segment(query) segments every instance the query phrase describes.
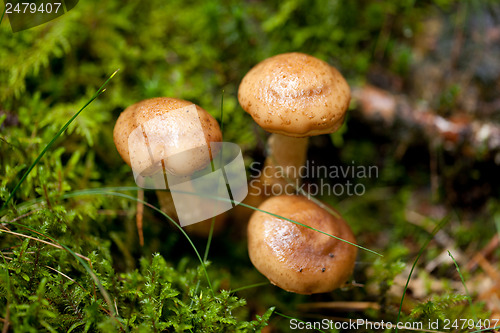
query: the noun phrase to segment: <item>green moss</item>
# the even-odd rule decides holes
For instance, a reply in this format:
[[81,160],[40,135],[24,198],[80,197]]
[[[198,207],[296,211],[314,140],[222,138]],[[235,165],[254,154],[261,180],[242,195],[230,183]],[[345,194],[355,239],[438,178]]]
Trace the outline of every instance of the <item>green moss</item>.
[[[13,34],[4,18],[0,28],[0,202],[5,202],[28,167],[69,118],[88,101],[105,78],[118,68],[120,72],[109,84],[106,91],[80,115],[33,170],[6,209],[0,212],[0,314],[15,332],[173,331],[210,332],[254,332],[269,324],[285,332],[289,328],[287,320],[272,315],[273,308],[305,320],[316,315],[301,310],[300,303],[342,301],[375,301],[383,305],[380,310],[370,309],[360,313],[341,313],[347,318],[395,321],[401,297],[390,292],[405,275],[438,218],[424,215],[419,224],[409,222],[408,215],[418,198],[430,196],[427,186],[430,178],[427,157],[414,165],[393,156],[401,143],[373,142],[369,133],[351,132],[356,125],[349,117],[343,129],[330,137],[334,147],[322,155],[335,154],[337,162],[379,166],[379,178],[364,181],[367,190],[364,196],[322,198],[336,207],[351,225],[360,244],[385,255],[380,259],[360,250],[352,285],[327,295],[309,296],[290,294],[268,284],[232,294],[229,290],[265,281],[248,260],[245,241],[237,236],[244,227],[235,223],[212,243],[207,270],[212,290],[190,244],[164,217],[146,207],[144,214],[145,247],[138,246],[135,212],[137,203],[127,198],[98,194],[69,197],[75,190],[134,185],[129,167],[124,164],[115,150],[112,138],[113,123],[124,108],[147,97],[168,96],[192,100],[218,118],[222,91],[224,95],[224,140],[241,145],[248,163],[262,157],[265,133],[256,127],[250,117],[238,106],[237,91],[241,78],[254,64],[271,55],[292,51],[307,52],[337,66],[353,86],[365,82],[367,73],[374,65],[387,68],[393,75],[408,76],[414,60],[411,43],[413,34],[424,28],[421,21],[438,6],[443,11],[452,11],[457,1],[317,1],[297,0],[275,1],[88,0],[80,2],[74,10],[45,25]],[[464,297],[451,288],[453,263],[446,263],[428,275],[445,282],[442,292],[429,298],[408,301],[412,310],[402,314],[402,319],[413,321],[488,315],[483,303],[475,302],[472,310]],[[457,207],[444,231],[455,247],[468,252],[483,248],[500,224],[499,200],[491,198],[483,211],[472,218]],[[444,113],[455,107],[461,88],[453,85],[441,93],[436,105]],[[442,244],[431,242],[416,267],[421,270],[444,251]],[[449,168],[444,175],[448,179],[469,169]],[[423,200],[425,206],[444,204],[446,193],[442,193],[441,201]],[[146,190],[146,202],[157,204],[155,194]],[[206,240],[192,239],[197,249],[205,248]],[[473,275],[462,268],[466,281]]]

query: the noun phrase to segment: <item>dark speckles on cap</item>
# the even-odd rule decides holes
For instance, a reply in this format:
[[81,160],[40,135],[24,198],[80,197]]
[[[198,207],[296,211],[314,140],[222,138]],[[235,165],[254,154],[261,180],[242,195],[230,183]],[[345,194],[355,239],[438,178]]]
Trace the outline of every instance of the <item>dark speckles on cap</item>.
[[[178,109],[192,105],[193,103],[183,100],[172,98],[161,97],[157,98],[147,99],[134,104],[125,109],[120,115],[113,131],[113,136],[116,147],[121,156],[127,164],[131,164],[129,153],[128,140],[129,136],[136,127],[147,121],[156,117]],[[210,142],[218,142],[222,141],[222,136],[217,121],[206,111],[198,106],[196,107],[198,114],[206,140]]]
[[[285,53],[267,59],[259,63],[247,73],[241,82],[238,93],[238,99],[243,109],[251,115],[259,126],[270,132],[296,137],[303,137],[331,133],[339,129],[343,121],[350,99],[350,89],[346,81],[338,71],[327,63],[314,57],[301,53]],[[316,119],[322,119],[321,124]]]

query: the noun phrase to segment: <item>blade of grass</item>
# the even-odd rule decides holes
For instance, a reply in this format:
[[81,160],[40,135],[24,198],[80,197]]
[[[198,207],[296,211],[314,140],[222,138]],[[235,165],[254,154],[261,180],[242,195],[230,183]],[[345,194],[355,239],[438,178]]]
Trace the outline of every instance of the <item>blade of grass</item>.
[[448,249],[448,253],[449,255],[452,259],[456,267],[456,269],[460,277],[466,293],[468,298],[469,305],[471,309],[474,318],[474,322],[477,322],[477,317],[474,308],[472,304],[472,299],[470,295],[467,287],[465,283],[465,281],[458,264],[453,256],[449,250]]
[[237,288],[229,291],[232,293],[235,293],[240,291],[249,289],[266,285],[269,285],[270,283],[268,280],[267,282],[263,282],[250,285]]
[[70,277],[69,276],[54,268],[46,265],[43,266],[45,267],[53,271],[54,271],[62,276],[76,284],[83,290],[87,292],[88,292],[82,285],[75,280]]
[[364,250],[376,255],[383,257],[383,255],[364,247],[335,236],[314,228],[301,223],[282,216],[262,210],[258,208],[242,203],[238,204],[253,210],[261,212],[275,217],[281,219],[288,221],[292,223],[296,224],[323,234],[356,247],[360,249]]
[[500,325],[498,326],[489,328],[485,328],[483,329],[470,332],[471,333],[476,333],[488,331],[492,331],[498,329],[500,329]]
[[[304,227],[309,229],[323,234],[361,249],[376,255],[383,257],[383,255],[378,253],[377,252],[359,245],[335,236],[301,223],[285,217],[269,212],[260,209],[243,203],[237,203],[233,200],[225,198],[208,195],[204,195],[200,193],[166,190],[168,191],[177,193],[186,194],[209,198],[221,201],[231,202],[253,210],[261,212],[275,217]],[[82,195],[90,195],[95,193],[99,193],[103,194],[107,191],[136,191],[141,188],[135,187],[107,187],[109,188],[95,189],[79,190],[67,193],[63,198],[69,198],[68,194],[69,195],[77,196]]]
[[[291,185],[295,190],[297,192],[308,199],[327,211],[328,212],[333,216],[337,218],[341,218],[340,214],[336,211],[327,205],[326,205],[319,200],[312,196],[302,188],[297,186],[297,184],[294,184],[292,179],[290,179],[287,175],[283,174],[284,175],[281,175],[288,185]],[[274,156],[272,154],[268,156],[273,164],[278,167],[278,164]]]
[[2,211],[13,197],[21,185],[25,180],[44,155],[50,148],[54,143],[62,134],[76,118],[83,110],[105,91],[104,87],[108,84],[108,83],[116,74],[118,71],[117,69],[104,83],[84,106],[67,121],[65,125],[61,128],[48,144],[46,145],[42,151],[24,174],[20,180],[16,185],[11,193],[0,209]]
[[[204,262],[206,262],[208,257],[208,255],[210,248],[213,235],[213,233],[215,222],[215,215],[212,219],[208,238],[204,255]],[[220,120],[220,125],[221,133],[223,133],[224,124],[223,119],[223,114],[224,116],[223,109],[223,104],[224,92],[223,90],[221,95]],[[222,152],[220,153],[221,159],[220,166],[222,163]]]
[[8,332],[9,324],[10,301],[11,299],[11,287],[10,276],[8,268],[6,259],[3,253],[0,250],[0,253],[2,256],[5,267],[6,276],[7,284],[7,294],[5,297],[7,301],[6,306],[6,312],[5,321],[3,326],[2,333],[4,333]]
[[[294,319],[300,322],[305,323],[306,323],[306,322],[294,317],[288,316],[284,314],[280,313],[276,311],[273,312],[273,313],[285,318],[289,319],[291,319],[289,320]],[[319,329],[313,329],[319,332],[325,333],[325,332]]]
[[[445,225],[446,225],[449,220],[448,216],[442,220],[434,229],[429,237],[425,243],[421,248],[413,264],[408,277],[407,280],[403,293],[401,300],[397,318],[396,322],[399,323],[403,304],[407,289],[412,275],[417,263],[427,246],[434,237],[439,230]],[[396,332],[398,332],[398,327],[396,327]]]
[[0,19],[0,26],[2,22],[5,14],[6,12],[6,7],[7,7],[5,2],[5,6],[4,9],[2,13],[2,15]]
[[207,272],[206,267],[197,249],[187,233],[185,232],[179,224],[168,215],[158,208],[151,204],[147,202],[126,194],[108,191],[98,189],[93,191],[77,191],[64,195],[63,198],[68,198],[85,195],[97,195],[95,194],[103,195],[107,195],[125,198],[134,201],[140,202],[159,213],[168,219],[175,226],[176,226],[187,239],[191,246],[194,250],[199,260],[203,270],[208,283],[209,287],[212,293],[215,298],[215,294],[212,287],[210,279]]
[[[177,193],[194,195],[198,196],[205,197],[217,200],[229,202],[241,205],[244,207],[257,211],[279,218],[315,231],[344,242],[361,249],[376,255],[383,257],[383,255],[379,253],[369,249],[361,246],[357,244],[352,243],[341,238],[334,236],[322,231],[276,214],[271,213],[249,205],[242,203],[237,203],[233,200],[225,198],[212,196],[189,192],[166,190],[168,191]],[[74,196],[87,195],[91,195],[95,193],[102,193],[108,191],[137,191],[141,189],[138,187],[105,187],[107,188],[96,189],[92,189],[80,190],[69,192],[62,198],[68,198]],[[38,198],[25,203],[25,204],[21,206],[30,206],[34,204],[39,203],[44,199]]]
[[[95,189],[75,191],[66,194],[62,198],[67,198],[84,195],[98,194],[119,196],[133,200],[139,200],[135,197],[134,197],[120,193],[113,192],[107,190],[138,190],[141,188],[131,187],[113,187],[111,188]],[[374,251],[332,235],[322,231],[284,217],[279,215],[268,212],[252,206],[240,203],[242,206],[282,219],[321,233],[349,244],[379,256],[384,256]],[[185,236],[195,251],[205,272],[209,285],[211,286],[205,267],[204,262],[201,258],[196,248],[189,237],[181,227],[169,216],[151,204],[143,202],[147,206],[157,211],[171,221]],[[210,198],[218,200],[233,202],[233,200],[219,197],[209,196]],[[201,194],[178,191],[174,191],[177,193],[199,195]]]
[[[39,239],[35,237],[30,236],[19,233],[14,232],[9,230],[6,230],[2,228],[1,230],[0,228],[0,234],[4,232],[12,235],[21,237],[37,241],[54,247],[59,249],[63,249],[60,245],[56,244],[46,241]],[[80,254],[76,253],[76,255],[87,261],[91,260],[90,259]],[[13,224],[12,222],[8,222],[8,223]]]
[[[117,193],[113,191],[137,191],[141,189],[138,187],[107,187],[109,188],[94,189],[80,190],[67,193],[61,197],[64,199],[80,196],[100,194],[103,195],[108,195],[126,198],[135,201],[140,201],[137,197],[130,196],[122,193]],[[156,207],[148,203],[143,201],[143,204],[163,215],[175,225],[183,234],[187,239],[194,250],[202,266],[206,278],[212,292],[214,294],[211,284],[204,262],[196,248],[189,237],[185,232],[172,218]],[[373,253],[382,256],[376,252],[346,241],[334,236],[292,220],[260,209],[246,204],[241,204],[245,207],[271,215],[305,227],[324,234],[331,237],[344,241],[352,245]],[[224,201],[235,201],[224,198],[209,196],[211,198]],[[41,201],[41,199],[33,199],[30,204],[35,204]],[[243,290],[241,288],[236,290]]]

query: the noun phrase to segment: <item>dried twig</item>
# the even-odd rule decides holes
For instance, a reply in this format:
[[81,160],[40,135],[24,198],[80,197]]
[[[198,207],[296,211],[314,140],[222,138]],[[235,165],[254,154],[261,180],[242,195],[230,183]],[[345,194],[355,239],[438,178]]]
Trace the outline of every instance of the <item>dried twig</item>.
[[[64,248],[56,244],[30,236],[19,233],[14,232],[9,230],[5,228],[2,228],[1,232],[9,233],[18,237],[21,237],[37,241],[54,247],[59,249],[63,249]],[[87,261],[88,262],[90,262],[90,259],[80,254],[75,252],[76,255],[81,258]]]
[[320,309],[327,309],[346,312],[355,311],[364,311],[369,309],[380,310],[380,304],[373,302],[351,302],[338,301],[334,302],[320,302],[299,304],[297,309],[304,311],[308,311]]

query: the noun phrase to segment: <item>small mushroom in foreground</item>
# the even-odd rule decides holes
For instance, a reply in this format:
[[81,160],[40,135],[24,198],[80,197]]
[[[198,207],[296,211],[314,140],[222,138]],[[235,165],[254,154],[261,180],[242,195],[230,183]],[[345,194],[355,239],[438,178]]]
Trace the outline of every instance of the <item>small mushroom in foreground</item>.
[[[248,249],[250,258],[254,266],[274,284],[287,291],[303,294],[308,294],[329,292],[342,286],[353,272],[357,251],[355,246],[318,232],[262,212],[256,211],[251,217],[248,227]],[[356,244],[355,238],[349,226],[342,218],[334,216],[313,202],[302,196],[283,196],[271,197],[262,204],[259,209],[296,221],[347,241]]]
[[239,87],[238,96],[239,103],[246,112],[250,114],[256,123],[265,130],[273,133],[269,139],[270,157],[266,160],[267,172],[263,174],[262,181],[269,186],[276,184],[286,185],[287,181],[276,176],[280,171],[272,168],[281,167],[287,178],[295,182],[298,178],[297,169],[305,164],[308,136],[333,133],[341,127],[350,101],[350,87],[339,71],[325,62],[312,56],[301,53],[286,53],[271,57],[259,63],[246,74]]
[[[222,135],[218,123],[208,112],[188,101],[172,98],[160,97],[141,101],[130,106],[121,113],[115,125],[113,134],[116,147],[123,160],[129,165],[134,167],[136,173],[145,176],[149,176],[157,173],[168,172],[176,175],[189,177],[192,173],[205,167],[210,160],[212,151],[208,159],[201,153],[208,143],[222,141]],[[164,212],[173,218],[177,217],[171,194],[167,191],[157,191],[161,208]],[[197,112],[195,116],[188,113],[193,111]],[[141,132],[134,131],[141,126]],[[137,132],[137,140],[132,136]],[[174,112],[182,109],[182,113]],[[143,141],[148,149],[144,149]],[[197,228],[194,224],[191,229]],[[200,133],[200,123],[202,133]]]

